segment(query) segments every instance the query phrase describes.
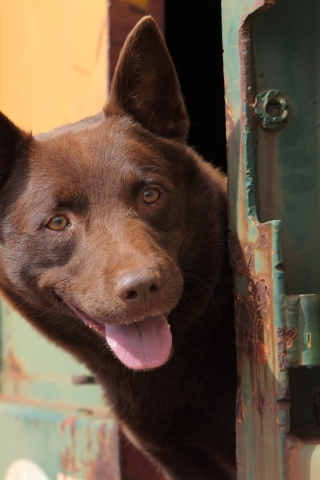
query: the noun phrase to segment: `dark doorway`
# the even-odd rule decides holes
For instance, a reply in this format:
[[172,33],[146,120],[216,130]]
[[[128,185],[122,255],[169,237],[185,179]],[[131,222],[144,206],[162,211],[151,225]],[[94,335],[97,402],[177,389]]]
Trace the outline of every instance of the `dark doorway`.
[[188,143],[196,149],[205,158],[226,171],[226,149],[223,71],[222,46],[221,5],[220,0],[202,0],[198,2],[191,0],[165,0],[165,34],[167,45],[177,70],[190,119],[191,125]]

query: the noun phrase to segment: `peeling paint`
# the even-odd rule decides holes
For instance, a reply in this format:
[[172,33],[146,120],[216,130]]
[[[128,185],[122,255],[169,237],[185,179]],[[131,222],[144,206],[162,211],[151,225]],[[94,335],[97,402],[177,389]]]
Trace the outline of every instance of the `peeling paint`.
[[241,422],[244,420],[246,411],[246,407],[245,407],[242,394],[238,393],[236,401],[236,418],[237,422]]
[[225,107],[226,125],[229,134],[233,134],[232,133],[235,127],[235,124],[234,113],[227,101],[225,103]]
[[270,352],[268,345],[265,345],[263,339],[263,328],[265,319],[269,308],[270,300],[270,290],[266,283],[266,279],[255,279],[252,274],[255,266],[254,261],[254,246],[250,245],[246,247],[243,254],[239,243],[235,237],[231,237],[229,241],[231,256],[231,262],[238,272],[239,275],[244,276],[247,285],[246,297],[237,292],[235,302],[235,312],[236,320],[240,326],[240,343],[246,350],[248,357],[256,359],[260,363],[267,365]]
[[81,428],[81,417],[73,416],[64,420],[60,427],[63,435],[68,441],[67,445],[61,455],[61,468],[64,474],[69,475],[83,475],[83,471],[86,471],[84,480],[100,480],[103,478],[110,480],[119,480],[119,470],[118,457],[119,457],[117,436],[113,435],[107,423],[101,425],[97,431],[93,430],[87,438],[86,453],[86,459],[79,455],[78,442],[79,429]]
[[93,415],[85,416],[68,415],[64,409],[59,410],[56,404],[44,407],[38,404],[19,404],[14,401],[5,401],[1,397],[0,408],[0,416],[1,432],[5,439],[10,433],[17,441],[8,443],[4,442],[0,452],[0,477],[1,479],[6,468],[12,462],[12,458],[19,458],[32,459],[44,468],[49,478],[53,480],[58,476],[63,480],[75,479],[82,480],[101,480],[105,478],[109,480],[120,480],[119,452],[118,439],[118,428],[114,418],[105,413],[102,420],[101,412],[97,410]]
[[4,366],[2,376],[3,380],[6,381],[12,382],[15,394],[19,394],[19,387],[22,383],[27,382],[32,382],[33,378],[28,374],[22,361],[15,354],[12,348],[9,346],[8,352],[4,360]]
[[296,337],[296,333],[291,329],[286,330],[282,327],[278,327],[277,334],[277,342],[279,354],[279,368],[280,372],[285,370],[287,361],[286,356],[286,350],[287,348],[291,348],[293,343],[293,339]]

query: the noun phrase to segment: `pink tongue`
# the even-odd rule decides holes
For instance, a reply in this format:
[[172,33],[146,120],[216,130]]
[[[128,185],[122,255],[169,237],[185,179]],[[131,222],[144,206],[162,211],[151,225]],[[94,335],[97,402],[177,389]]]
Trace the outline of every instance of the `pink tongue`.
[[115,354],[123,364],[132,369],[136,370],[154,368],[163,365],[168,358],[171,350],[172,342],[172,336],[165,315],[161,314],[160,315],[149,317],[141,321],[127,325],[105,325],[107,342]]

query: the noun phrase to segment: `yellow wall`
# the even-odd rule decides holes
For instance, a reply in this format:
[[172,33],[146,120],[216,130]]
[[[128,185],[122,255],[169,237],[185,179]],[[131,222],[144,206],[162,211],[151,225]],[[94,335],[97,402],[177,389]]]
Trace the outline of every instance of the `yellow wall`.
[[[50,129],[63,123],[75,121],[89,115],[97,113],[105,102],[107,89],[107,0],[0,0],[0,110],[19,126],[36,134]],[[71,375],[88,373],[83,366],[42,337],[10,307],[1,300],[0,317],[0,336],[3,340],[0,346],[0,363],[3,362],[3,373],[10,370],[10,352],[15,352],[15,357],[19,364],[23,365],[32,381],[20,382],[18,393],[26,398],[58,402],[70,402],[96,406],[101,404],[101,393],[99,385],[83,386],[81,390],[71,382]],[[16,382],[13,377],[4,373],[1,379],[1,394],[17,395]]]
[[48,130],[63,123],[69,123],[98,112],[105,102],[107,89],[107,0],[0,0],[0,110],[19,126],[34,133]]

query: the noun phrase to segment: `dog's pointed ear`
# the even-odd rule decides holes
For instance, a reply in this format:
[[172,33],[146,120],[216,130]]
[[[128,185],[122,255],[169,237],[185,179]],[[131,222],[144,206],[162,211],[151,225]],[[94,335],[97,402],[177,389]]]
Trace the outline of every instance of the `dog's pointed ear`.
[[183,100],[181,94],[180,87],[176,72],[160,30],[151,16],[143,18],[132,31],[128,37],[121,52],[111,87],[110,99],[105,109],[106,114],[120,111],[124,111],[149,130],[163,137],[174,138],[184,141],[188,133],[189,123]]
[[32,135],[27,133],[20,129],[3,114],[0,111],[0,186],[2,186],[9,176],[12,168],[14,164],[14,160],[24,147],[25,149],[33,138]]

